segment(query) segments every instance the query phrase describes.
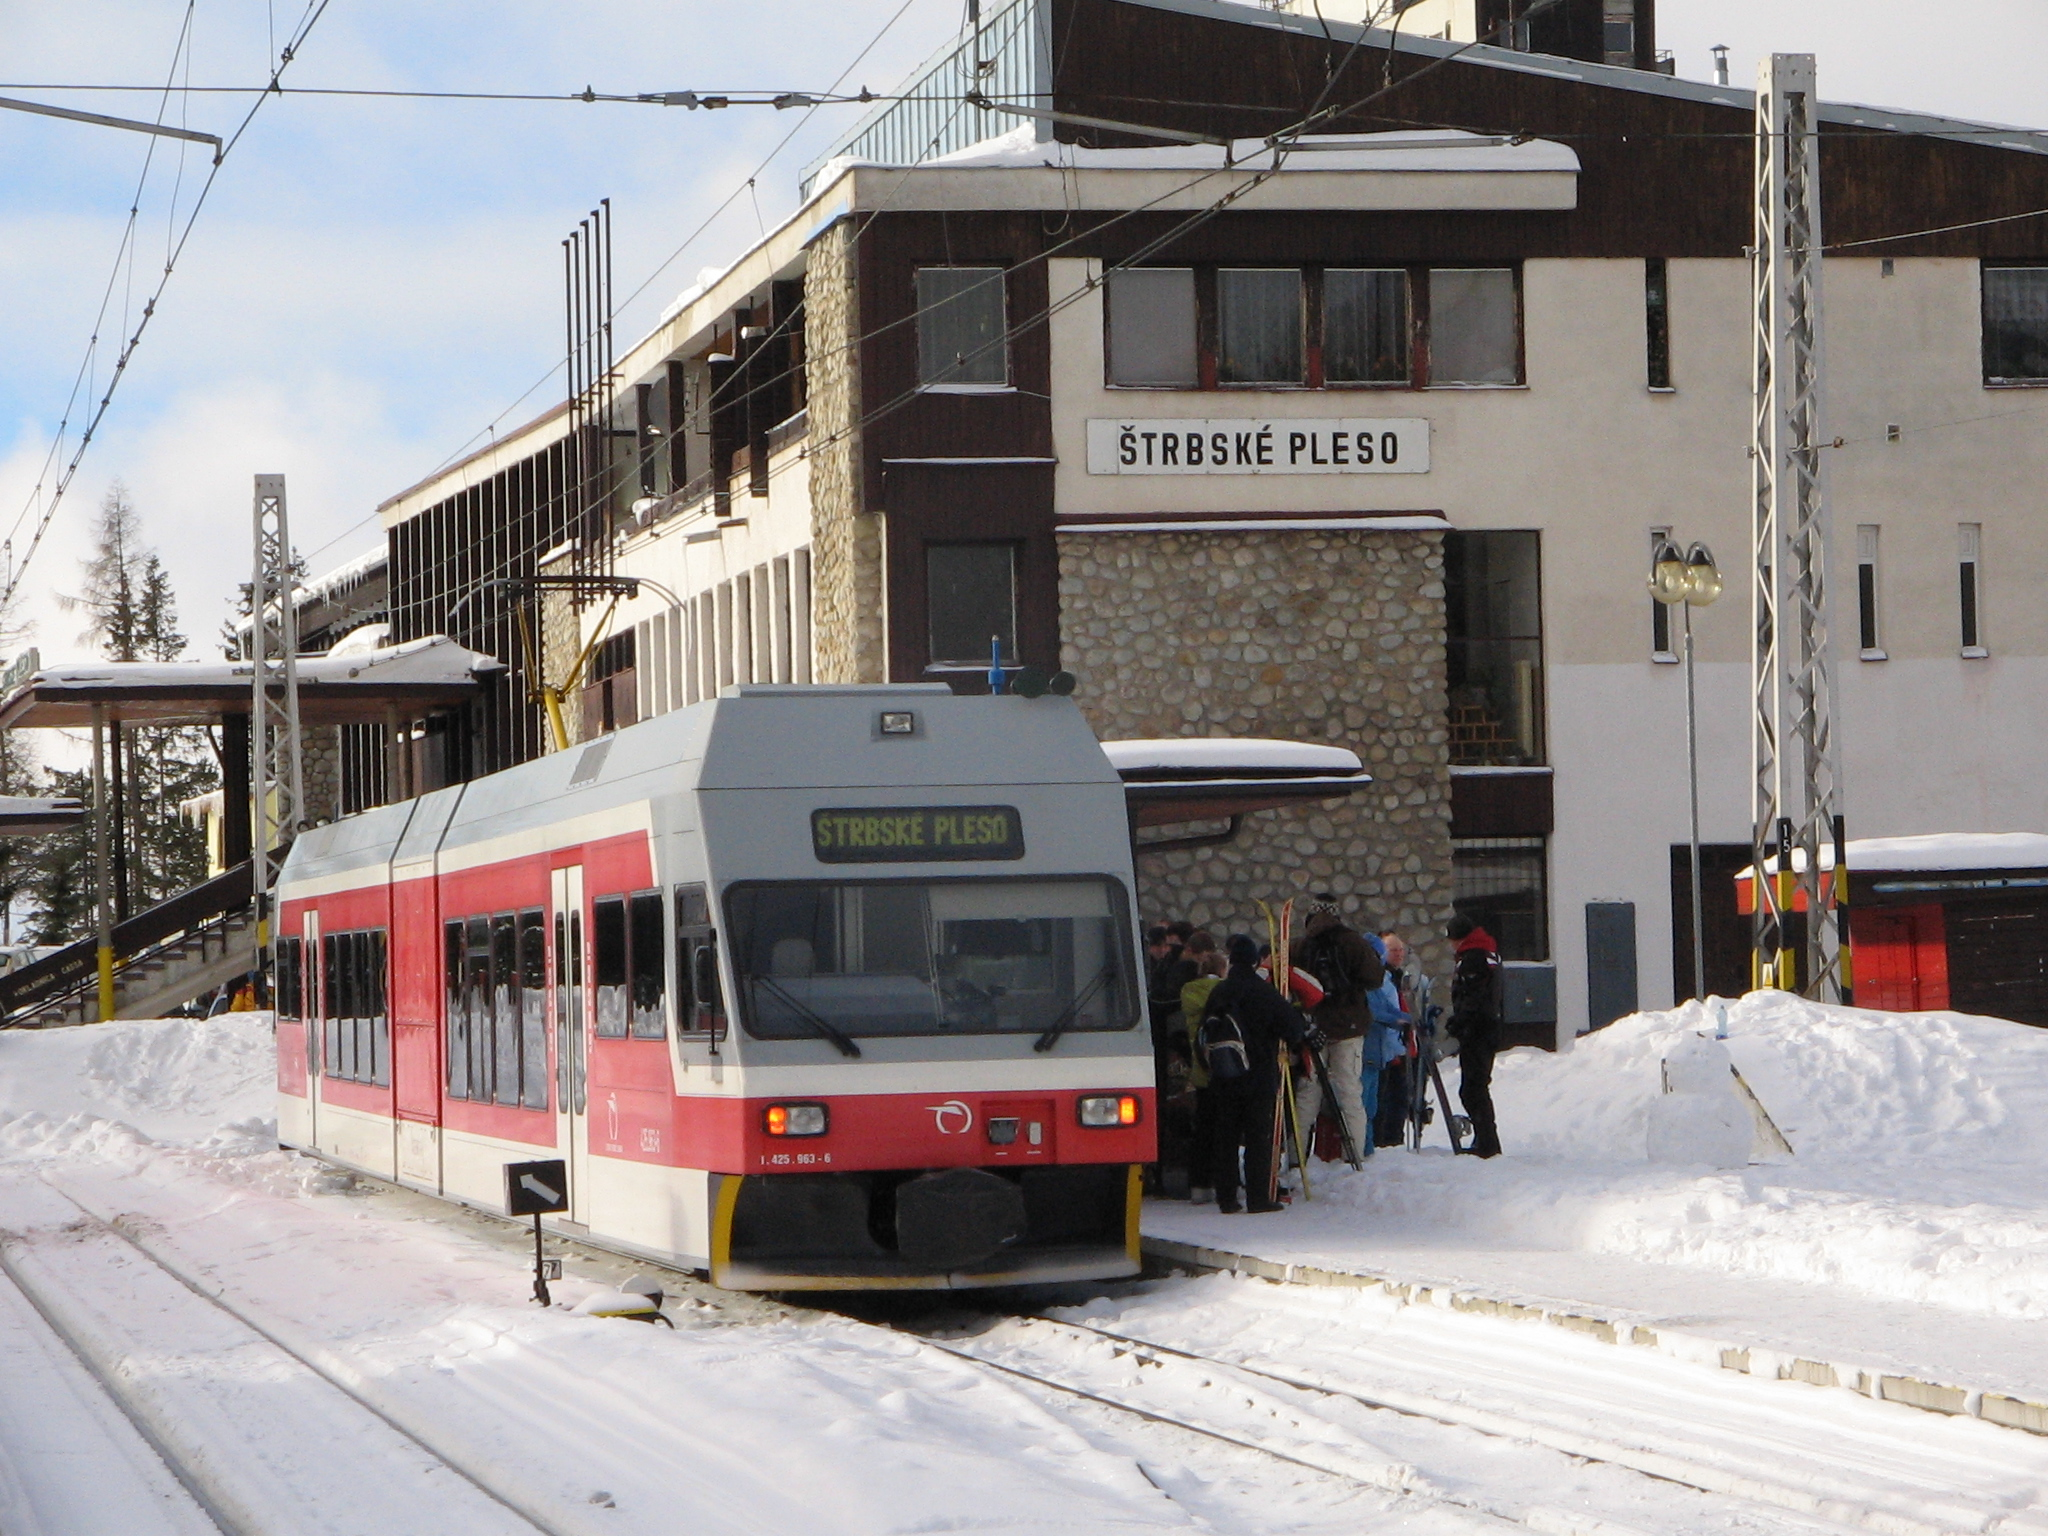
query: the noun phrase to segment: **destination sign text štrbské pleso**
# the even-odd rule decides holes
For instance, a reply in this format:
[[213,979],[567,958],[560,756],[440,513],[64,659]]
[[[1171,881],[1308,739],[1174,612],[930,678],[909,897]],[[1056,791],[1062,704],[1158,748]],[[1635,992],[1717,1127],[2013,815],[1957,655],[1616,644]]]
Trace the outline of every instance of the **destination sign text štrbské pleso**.
[[1015,860],[1025,855],[1020,816],[1016,807],[1000,806],[817,809],[811,816],[814,853],[822,863],[933,862],[971,860]]

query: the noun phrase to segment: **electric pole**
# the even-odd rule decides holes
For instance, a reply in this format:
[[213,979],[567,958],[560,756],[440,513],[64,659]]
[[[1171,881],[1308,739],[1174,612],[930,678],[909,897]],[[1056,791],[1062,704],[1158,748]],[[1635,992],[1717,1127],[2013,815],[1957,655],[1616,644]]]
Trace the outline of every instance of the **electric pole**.
[[253,698],[251,739],[254,842],[252,869],[257,921],[258,971],[271,977],[274,895],[285,852],[305,819],[296,660],[298,642],[291,554],[283,475],[255,475],[254,514],[254,567],[251,594]]
[[1835,745],[1825,578],[1826,523],[1822,466],[1821,228],[1818,117],[1814,56],[1777,54],[1760,65],[1756,105],[1755,243],[1751,250],[1754,323],[1754,581],[1752,887],[1755,899],[1755,984],[1793,989],[1798,976],[1785,920],[1805,897],[1804,993],[1837,1002],[1847,989],[1847,956],[1833,893],[1847,872],[1823,873],[1822,849],[1840,854],[1839,764]]

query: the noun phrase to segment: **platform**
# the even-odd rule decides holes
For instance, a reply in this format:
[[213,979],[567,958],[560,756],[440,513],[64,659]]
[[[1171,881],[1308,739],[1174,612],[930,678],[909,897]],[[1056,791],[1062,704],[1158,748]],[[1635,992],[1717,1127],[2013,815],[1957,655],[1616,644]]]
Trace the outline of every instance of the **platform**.
[[1212,1206],[1148,1200],[1142,1216],[1146,1256],[1160,1267],[1233,1272],[1284,1283],[1346,1287],[1381,1286],[1409,1301],[1563,1327],[1625,1348],[1650,1348],[1702,1366],[1836,1387],[1934,1412],[1965,1415],[2048,1435],[2048,1338],[2037,1328],[2005,1318],[1868,1298],[1826,1286],[1758,1279],[1582,1252],[1483,1244],[1462,1233],[1365,1230],[1356,1209],[1310,1201],[1273,1214],[1224,1216]]

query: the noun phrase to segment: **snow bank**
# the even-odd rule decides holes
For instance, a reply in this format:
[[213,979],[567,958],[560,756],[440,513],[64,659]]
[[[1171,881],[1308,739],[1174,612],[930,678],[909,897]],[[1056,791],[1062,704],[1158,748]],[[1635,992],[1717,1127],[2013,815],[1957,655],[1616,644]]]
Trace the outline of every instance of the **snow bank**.
[[72,1028],[0,1031],[0,1159],[85,1154],[129,1162],[149,1147],[185,1149],[215,1157],[275,1151],[275,1063],[272,1015],[242,1012],[209,1019],[139,1020]]
[[[1273,1219],[1272,1235],[1307,1240],[1370,1268],[1376,1249],[1453,1234],[1502,1247],[1572,1250],[1757,1278],[1822,1283],[1873,1297],[2009,1318],[2048,1318],[2048,1032],[1989,1018],[1939,1013],[1900,1015],[1824,1007],[1776,993],[1726,1003],[1729,1054],[1795,1152],[1739,1168],[1651,1163],[1648,1154],[1665,1059],[1696,1035],[1713,1033],[1716,1015],[1701,1004],[1625,1018],[1560,1055],[1518,1049],[1499,1059],[1494,1091],[1508,1155],[1493,1161],[1381,1151],[1360,1175],[1333,1169],[1319,1175],[1314,1203]],[[1230,1228],[1237,1243],[1256,1243],[1264,1230]]]

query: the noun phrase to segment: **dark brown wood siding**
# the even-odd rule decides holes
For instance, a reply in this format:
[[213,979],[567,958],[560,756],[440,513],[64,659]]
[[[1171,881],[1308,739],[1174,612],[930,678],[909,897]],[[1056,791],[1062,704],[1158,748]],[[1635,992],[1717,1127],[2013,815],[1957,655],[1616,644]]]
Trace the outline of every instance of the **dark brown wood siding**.
[[[1552,215],[1350,215],[1393,251],[1407,243],[1424,257],[1458,224],[1472,225],[1474,256],[1736,256],[1751,241],[1751,111],[1475,63],[1396,54],[1265,24],[1199,17],[1121,0],[1051,0],[1056,110],[1211,134],[1257,138],[1287,127],[1320,100],[1343,105],[1379,98],[1327,122],[1327,132],[1446,127],[1553,137],[1577,150],[1583,166],[1578,209]],[[2048,156],[1978,144],[1829,124],[1822,131],[1823,218],[1830,246],[2048,207]],[[1869,255],[2048,256],[2048,218],[1889,242]],[[1137,147],[1151,140],[1061,125],[1059,137],[1076,142]],[[1213,223],[1249,224],[1250,215]]]
[[[1017,660],[1052,672],[1059,662],[1058,558],[1053,529],[1052,468],[1048,465],[971,465],[891,464],[885,481],[889,662],[890,681],[930,681],[926,669],[930,662],[926,548],[933,542],[988,541],[1017,546]],[[986,677],[980,673],[949,672],[943,677],[960,692],[986,692]]]

